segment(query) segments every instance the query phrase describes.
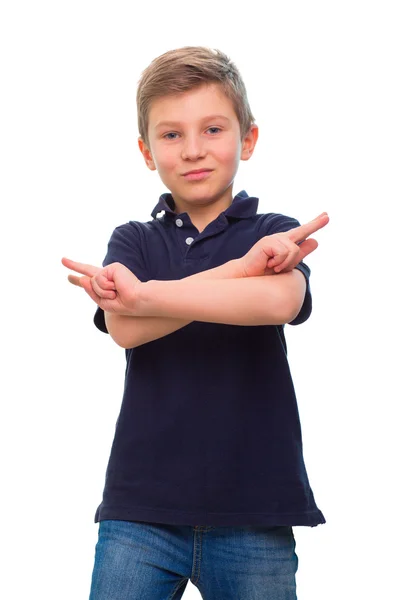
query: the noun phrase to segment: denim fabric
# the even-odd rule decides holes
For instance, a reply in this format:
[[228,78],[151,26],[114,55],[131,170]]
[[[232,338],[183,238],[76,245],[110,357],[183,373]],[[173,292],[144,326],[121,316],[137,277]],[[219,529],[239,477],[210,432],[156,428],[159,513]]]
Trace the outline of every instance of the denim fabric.
[[291,526],[243,526],[173,525],[134,521],[104,520],[99,523],[98,541],[96,547],[89,600],[178,600],[182,598],[189,579],[196,586],[204,600],[297,600],[295,575],[298,567],[298,558],[295,552],[296,544]]

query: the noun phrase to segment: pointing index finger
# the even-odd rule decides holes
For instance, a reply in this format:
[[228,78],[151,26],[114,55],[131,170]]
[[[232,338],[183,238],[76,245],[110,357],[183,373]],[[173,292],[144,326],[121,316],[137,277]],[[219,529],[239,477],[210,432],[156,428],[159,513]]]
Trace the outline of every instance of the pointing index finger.
[[317,217],[311,221],[307,223],[294,228],[288,231],[289,238],[296,243],[301,242],[308,238],[311,234],[317,231],[323,227],[329,222],[329,218],[328,213],[324,212]]
[[61,261],[63,265],[70,269],[87,276],[92,277],[101,269],[92,265],[82,263],[74,261],[65,257],[63,257]]

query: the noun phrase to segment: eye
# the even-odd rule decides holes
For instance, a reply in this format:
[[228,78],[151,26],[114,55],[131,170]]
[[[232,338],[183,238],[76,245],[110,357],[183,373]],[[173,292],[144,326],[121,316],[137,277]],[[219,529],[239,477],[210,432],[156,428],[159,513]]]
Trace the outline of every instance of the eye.
[[212,129],[219,131],[218,132],[223,130],[219,129],[221,128],[215,127],[210,127],[209,130]]
[[[170,132],[162,136],[164,138],[172,140],[177,138],[171,138],[167,136],[176,135],[180,135],[174,132]],[[217,130],[216,134],[217,133],[221,131],[222,131],[222,129],[217,127],[209,127],[207,130],[207,131],[212,130]]]

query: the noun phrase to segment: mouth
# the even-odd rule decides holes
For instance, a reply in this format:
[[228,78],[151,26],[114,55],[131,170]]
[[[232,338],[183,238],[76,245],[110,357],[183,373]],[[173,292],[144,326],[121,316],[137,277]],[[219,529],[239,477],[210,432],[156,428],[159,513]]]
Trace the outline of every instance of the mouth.
[[202,170],[197,170],[191,171],[183,175],[185,179],[190,180],[200,180],[206,178],[212,171],[213,170],[204,169]]

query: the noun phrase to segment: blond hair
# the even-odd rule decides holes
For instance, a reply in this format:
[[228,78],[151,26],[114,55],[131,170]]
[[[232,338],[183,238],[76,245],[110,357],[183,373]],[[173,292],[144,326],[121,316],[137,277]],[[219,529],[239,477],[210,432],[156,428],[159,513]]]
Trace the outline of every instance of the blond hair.
[[136,100],[137,104],[138,126],[139,134],[149,148],[148,127],[148,120],[151,104],[154,99],[169,95],[185,92],[205,84],[214,83],[220,84],[225,94],[231,101],[240,125],[241,142],[255,120],[250,108],[244,83],[236,66],[227,55],[216,49],[200,46],[186,46],[181,48],[168,51],[153,60],[150,64],[142,73],[138,85]]

